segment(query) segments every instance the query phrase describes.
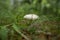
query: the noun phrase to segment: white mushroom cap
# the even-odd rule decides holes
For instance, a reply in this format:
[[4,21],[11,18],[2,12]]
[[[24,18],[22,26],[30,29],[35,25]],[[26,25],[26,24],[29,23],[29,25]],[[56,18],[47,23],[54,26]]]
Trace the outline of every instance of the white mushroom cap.
[[26,19],[28,19],[35,20],[39,18],[39,16],[35,14],[28,14],[23,17]]

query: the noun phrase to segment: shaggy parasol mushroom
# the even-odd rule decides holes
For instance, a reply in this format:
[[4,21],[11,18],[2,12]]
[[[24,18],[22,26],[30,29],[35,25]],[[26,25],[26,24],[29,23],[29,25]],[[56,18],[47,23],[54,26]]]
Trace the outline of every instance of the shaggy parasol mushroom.
[[38,15],[34,14],[28,14],[24,16],[25,19],[34,20],[38,19],[40,17]]
[[35,20],[39,18],[39,16],[35,14],[26,14],[24,17],[24,19],[27,19],[24,21],[28,21],[29,26],[34,20]]

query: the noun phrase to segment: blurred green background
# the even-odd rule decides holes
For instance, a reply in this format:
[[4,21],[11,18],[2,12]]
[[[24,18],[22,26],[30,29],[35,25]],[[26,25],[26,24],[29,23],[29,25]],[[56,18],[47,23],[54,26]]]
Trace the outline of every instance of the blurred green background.
[[[0,40],[56,40],[60,40],[60,0],[0,0]],[[32,22],[30,21],[32,20],[26,20],[22,17],[25,17],[23,16],[27,14],[37,14],[39,17],[40,18],[36,20]],[[43,38],[37,36],[39,35],[41,34],[39,33],[44,33],[40,35],[44,36]],[[50,35],[52,37],[49,39]],[[48,35],[48,39],[46,36]],[[49,33],[50,33],[52,34],[48,34]],[[43,32],[40,32],[41,31]]]

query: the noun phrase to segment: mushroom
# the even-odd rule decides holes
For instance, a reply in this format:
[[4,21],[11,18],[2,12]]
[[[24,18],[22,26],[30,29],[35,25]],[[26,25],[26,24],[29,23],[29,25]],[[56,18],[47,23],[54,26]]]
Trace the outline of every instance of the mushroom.
[[35,14],[28,14],[23,17],[26,19],[31,20],[35,20],[39,18],[39,16]]
[[27,25],[31,25],[35,20],[39,18],[39,16],[35,14],[26,14],[24,17],[25,21],[29,24]]

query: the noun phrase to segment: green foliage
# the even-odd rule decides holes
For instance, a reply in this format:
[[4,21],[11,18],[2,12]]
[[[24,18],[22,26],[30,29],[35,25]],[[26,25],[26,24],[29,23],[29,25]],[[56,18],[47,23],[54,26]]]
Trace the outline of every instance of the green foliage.
[[8,36],[8,28],[7,30],[6,26],[0,26],[0,36],[1,40],[7,40]]
[[[36,36],[34,34],[35,34],[35,32],[38,29],[40,30],[41,29],[43,32],[51,32],[52,34],[55,34],[56,33],[56,35],[60,35],[60,0],[22,0],[22,1],[19,1],[19,0],[13,0],[11,1],[11,0],[0,0],[0,34],[1,35],[0,38],[1,40],[7,40],[9,34],[7,33],[12,32],[10,34],[11,35],[10,40],[12,40],[13,39],[13,40],[16,40],[16,39],[13,39],[13,37],[15,35],[19,36],[17,38],[18,38],[18,40],[20,40],[19,38],[21,38],[24,37],[25,39],[28,40],[28,38],[26,37],[26,35],[24,35],[23,33],[20,33],[23,32],[22,30],[25,30],[28,31],[30,34],[31,35],[32,32],[32,35]],[[31,13],[31,14],[37,14],[39,16],[39,19],[32,22],[30,20],[25,20],[23,17],[25,14],[30,14]],[[9,26],[6,26],[6,25],[9,25]],[[39,27],[42,27],[39,29]],[[46,29],[46,27],[49,29]],[[12,25],[10,26],[10,24]],[[8,27],[10,27],[9,29]],[[31,25],[32,25],[32,28]],[[12,4],[12,3],[14,3]],[[30,29],[28,30],[28,29]],[[13,1],[13,2],[12,2]],[[17,32],[17,33],[16,32]],[[15,33],[16,33],[16,34]],[[22,36],[22,37],[21,36]],[[21,39],[22,40],[22,39]],[[34,40],[34,39],[33,40]]]

